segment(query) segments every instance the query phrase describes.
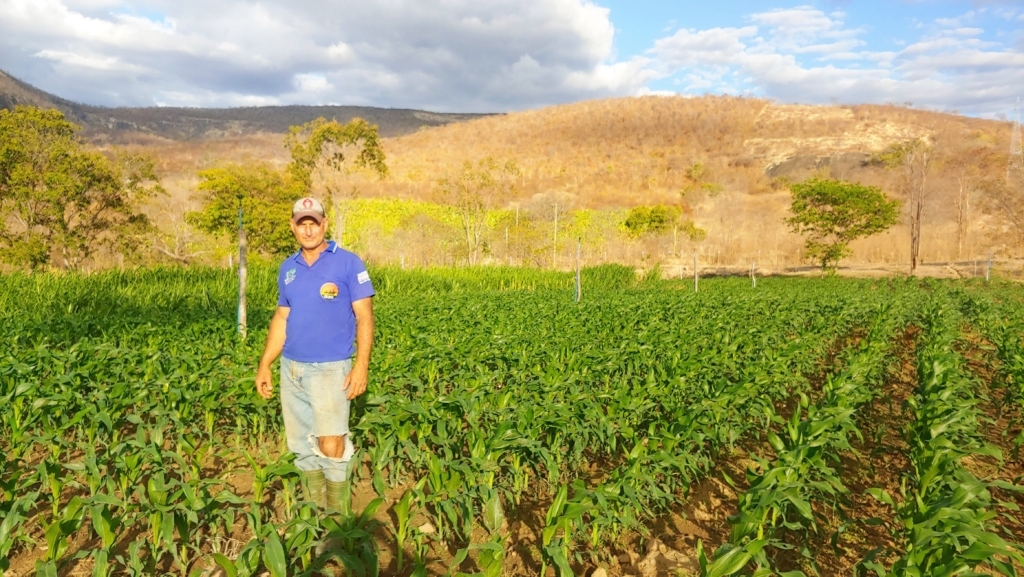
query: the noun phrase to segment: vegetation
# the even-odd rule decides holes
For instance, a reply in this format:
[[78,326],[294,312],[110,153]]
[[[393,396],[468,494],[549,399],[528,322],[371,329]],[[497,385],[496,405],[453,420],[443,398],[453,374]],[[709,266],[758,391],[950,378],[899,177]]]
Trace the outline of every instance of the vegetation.
[[677,207],[657,206],[642,206],[631,208],[622,226],[629,235],[634,238],[638,238],[648,234],[653,235],[661,234],[671,229],[676,225],[681,213]]
[[221,236],[230,236],[238,230],[240,209],[249,244],[252,250],[271,255],[279,255],[294,252],[295,240],[289,225],[292,206],[296,198],[281,172],[265,163],[224,165],[204,170],[198,174],[200,180],[197,189],[203,204],[203,210],[189,213],[187,221],[206,233]]
[[151,161],[143,156],[116,152],[111,159],[95,151],[86,150],[76,136],[79,127],[66,120],[61,112],[28,107],[18,107],[12,111],[0,109],[0,256],[6,264],[34,269],[50,266],[77,270],[97,251],[107,249],[114,253],[129,253],[138,249],[151,224],[139,211],[140,201],[161,191]]
[[921,238],[925,204],[930,191],[928,187],[928,178],[931,173],[934,160],[934,150],[925,139],[915,139],[910,141],[894,144],[878,155],[878,160],[888,168],[901,170],[898,185],[901,194],[906,198],[909,212],[910,246],[910,273],[915,274],[920,260]]
[[487,234],[490,228],[487,217],[489,212],[502,208],[516,195],[515,182],[520,172],[513,161],[502,163],[489,157],[474,164],[468,160],[457,175],[440,179],[437,184],[436,197],[441,204],[452,206],[458,215],[460,227],[464,236],[469,265],[473,265],[479,262]]
[[[239,211],[252,249],[267,255],[286,254],[294,250],[294,238],[289,225],[292,205],[298,198],[311,194],[316,173],[334,200],[330,208],[339,211],[337,178],[357,169],[368,169],[382,178],[388,172],[375,127],[358,118],[346,125],[321,118],[304,125],[293,127],[285,139],[285,145],[291,152],[292,160],[283,173],[266,163],[228,164],[200,171],[198,189],[203,208],[188,215],[187,220],[204,232],[220,236],[229,235],[238,229]],[[337,231],[337,238],[341,238],[344,231]],[[339,214],[336,223],[342,222]]]
[[[485,118],[378,141],[387,155],[388,178],[313,168],[312,192],[331,206],[334,235],[358,240],[375,261],[427,265],[462,263],[571,264],[575,253],[569,238],[582,237],[586,263],[617,262],[648,267],[661,260],[673,274],[690,261],[679,256],[696,248],[701,266],[785,269],[803,260],[803,243],[784,223],[789,198],[780,191],[783,176],[793,183],[813,176],[865,183],[904,201],[905,220],[887,232],[849,244],[854,265],[869,262],[888,265],[945,262],[960,275],[973,274],[973,260],[1013,256],[1021,247],[1014,189],[1003,187],[1008,139],[1006,124],[892,106],[805,107],[772,105],[757,99],[710,97],[697,99],[647,98],[607,100]],[[154,250],[127,256],[124,264],[159,262],[223,264],[231,247],[223,233],[207,233],[187,224],[182,215],[197,208],[192,202],[197,173],[212,166],[253,164],[254,157],[278,168],[292,159],[278,136],[264,134],[171,142],[129,132],[106,135],[90,132],[98,147],[121,141],[150,150],[169,195],[135,207],[160,229],[149,234]],[[466,161],[476,164],[488,157],[516,163],[515,196],[488,214],[476,253],[470,250],[460,223],[437,218],[431,211],[414,213],[394,228],[372,214],[357,214],[367,200],[386,199],[412,203],[436,202],[439,180],[456,181]],[[911,259],[910,229],[909,166],[875,162],[892,143],[927,142],[931,149],[923,193],[918,258]],[[679,205],[683,215],[679,229],[634,238],[619,227],[631,207]],[[121,258],[102,249],[80,265],[92,268],[121,264]],[[324,169],[335,145],[329,144],[319,163]],[[555,227],[552,207],[558,203],[561,222]],[[706,233],[702,240],[687,238],[699,228]],[[363,228],[350,235],[346,229],[356,221]],[[382,239],[376,233],[380,227],[394,231]],[[575,231],[562,233],[562,225],[570,222]],[[556,227],[563,242],[554,242]]]
[[790,209],[792,214],[786,221],[796,233],[808,235],[805,244],[807,257],[818,260],[823,271],[836,268],[838,261],[850,254],[849,244],[854,240],[882,232],[896,224],[899,214],[900,202],[888,199],[880,189],[841,181],[813,179],[790,186],[793,201]]
[[[495,267],[408,271],[374,267],[379,329],[370,393],[355,406],[354,432],[359,442],[354,516],[326,516],[302,500],[297,473],[283,447],[279,403],[260,400],[251,389],[261,330],[239,342],[234,329],[235,280],[228,271],[198,268],[73,275],[5,275],[0,286],[0,330],[8,344],[0,355],[0,568],[13,571],[190,574],[219,567],[231,575],[316,574],[330,567],[352,574],[541,574],[550,566],[558,575],[581,574],[599,566],[637,575],[638,570],[618,558],[656,536],[668,540],[666,520],[692,506],[708,483],[731,483],[738,496],[719,507],[736,512],[726,538],[706,537],[695,555],[702,575],[825,574],[844,550],[865,573],[937,574],[946,569],[1008,574],[1020,554],[1021,515],[1004,502],[1016,490],[1009,472],[996,466],[977,476],[978,464],[1017,458],[981,441],[991,410],[984,398],[988,386],[1019,395],[1015,365],[1007,362],[995,380],[962,361],[970,324],[992,336],[1001,357],[1020,354],[1020,315],[1010,315],[1020,291],[1011,285],[967,286],[936,282],[764,279],[754,290],[740,279],[707,279],[697,295],[672,282],[639,279],[625,266],[584,269],[585,301],[573,304],[571,273]],[[879,430],[875,411],[889,402],[895,362],[907,355],[919,366],[905,418]],[[276,301],[273,268],[251,270],[252,327],[265,327]],[[906,441],[914,465],[903,472],[872,468],[876,439]],[[893,545],[866,538],[864,530],[884,523]],[[855,505],[867,489],[884,502],[883,511]],[[914,326],[920,329],[920,347],[897,350]]]

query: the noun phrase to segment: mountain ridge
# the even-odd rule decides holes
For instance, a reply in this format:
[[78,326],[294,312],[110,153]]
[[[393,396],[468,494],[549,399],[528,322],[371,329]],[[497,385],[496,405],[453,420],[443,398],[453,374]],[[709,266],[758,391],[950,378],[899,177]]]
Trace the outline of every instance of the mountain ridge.
[[92,139],[123,136],[127,133],[139,133],[179,141],[244,136],[261,133],[285,133],[291,125],[299,125],[319,117],[333,118],[345,123],[357,116],[377,126],[382,137],[393,137],[413,133],[425,127],[432,127],[494,115],[486,113],[445,113],[411,109],[400,109],[358,106],[314,105],[289,105],[254,107],[213,108],[165,107],[105,107],[82,104],[51,94],[0,70],[0,109],[12,109],[20,104],[60,110],[70,120],[83,127],[84,136]]

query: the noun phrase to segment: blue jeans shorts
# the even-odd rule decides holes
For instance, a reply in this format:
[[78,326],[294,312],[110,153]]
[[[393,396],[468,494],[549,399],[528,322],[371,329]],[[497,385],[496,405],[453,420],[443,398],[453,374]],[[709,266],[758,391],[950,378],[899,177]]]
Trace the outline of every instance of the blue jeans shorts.
[[[350,401],[344,388],[345,380],[352,367],[352,360],[316,363],[297,362],[281,357],[281,384],[280,391],[288,449],[295,455],[295,465],[302,471],[323,470],[326,479],[335,482],[345,481],[348,477],[348,467],[355,450],[349,432]],[[341,458],[328,457],[320,451],[318,438],[324,436],[339,436],[345,435],[345,449]]]

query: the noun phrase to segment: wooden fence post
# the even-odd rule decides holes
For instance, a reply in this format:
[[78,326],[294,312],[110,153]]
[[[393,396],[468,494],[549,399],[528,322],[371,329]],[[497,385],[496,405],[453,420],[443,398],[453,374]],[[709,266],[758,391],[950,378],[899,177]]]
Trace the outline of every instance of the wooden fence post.
[[694,292],[697,293],[698,289],[699,277],[697,265],[697,252],[694,248],[693,255],[693,264]]
[[247,337],[247,307],[246,303],[247,281],[247,240],[243,222],[243,211],[240,198],[239,198],[238,223],[239,265],[239,291],[238,314],[237,318],[238,326],[238,330],[243,340]]

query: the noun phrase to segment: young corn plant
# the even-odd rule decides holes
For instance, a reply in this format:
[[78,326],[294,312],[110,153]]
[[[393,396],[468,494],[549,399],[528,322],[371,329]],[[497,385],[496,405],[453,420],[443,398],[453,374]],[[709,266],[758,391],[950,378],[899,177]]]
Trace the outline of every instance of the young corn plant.
[[1021,488],[1005,482],[980,480],[962,466],[962,460],[969,455],[985,455],[1000,459],[998,450],[986,444],[978,432],[979,410],[978,383],[965,371],[965,360],[953,348],[959,336],[960,316],[938,304],[932,306],[926,319],[926,333],[918,352],[918,391],[908,402],[915,418],[906,431],[913,469],[911,481],[899,502],[882,489],[870,491],[878,500],[894,508],[900,521],[904,549],[893,565],[887,568],[870,556],[859,567],[862,572],[872,572],[880,577],[920,575],[943,576],[987,573],[1017,575],[1016,567],[1024,564],[1020,546],[1008,542],[997,534],[995,503],[990,491],[993,487],[1020,492]]
[[[900,324],[900,317],[885,307],[877,316],[869,333],[859,346],[848,351],[845,367],[825,380],[821,401],[813,405],[806,394],[799,393],[799,402],[788,422],[772,412],[772,420],[781,427],[782,437],[769,430],[767,438],[776,456],[771,460],[755,456],[759,469],[746,472],[749,487],[740,497],[739,512],[731,518],[732,532],[730,541],[709,558],[699,542],[698,557],[702,575],[724,576],[741,573],[753,562],[753,575],[772,573],[768,552],[774,548],[786,549],[798,546],[803,556],[814,566],[814,555],[805,542],[798,545],[779,539],[776,532],[783,528],[796,535],[819,532],[819,522],[812,503],[819,502],[835,509],[849,492],[835,467],[843,452],[852,452],[851,438],[862,438],[853,418],[858,408],[873,400],[887,364],[886,356],[893,334]],[[802,575],[801,571],[790,571],[786,575]]]
[[392,508],[396,516],[397,525],[392,529],[396,541],[397,555],[397,571],[402,572],[404,568],[405,545],[409,535],[410,522],[417,512],[418,506],[423,500],[422,490],[426,482],[426,478],[419,480],[416,485],[406,490],[400,499]]

